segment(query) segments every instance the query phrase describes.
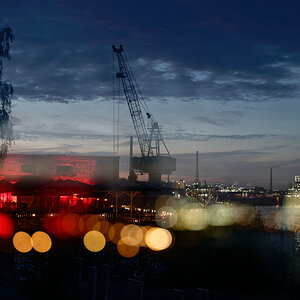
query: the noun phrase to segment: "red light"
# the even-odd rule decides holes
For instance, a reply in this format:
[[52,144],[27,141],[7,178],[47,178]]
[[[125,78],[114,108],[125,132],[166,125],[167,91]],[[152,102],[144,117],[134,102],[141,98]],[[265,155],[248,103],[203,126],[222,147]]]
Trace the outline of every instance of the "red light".
[[2,205],[5,202],[17,202],[17,198],[16,196],[12,196],[12,192],[8,192],[4,193],[0,193],[0,200]]
[[67,238],[68,236],[64,230],[62,224],[64,215],[60,214],[61,215],[57,215],[54,217],[49,217],[44,220],[43,225],[44,229],[49,233],[54,235],[59,238]]
[[63,213],[59,214],[54,217],[49,217],[44,220],[43,225],[44,229],[49,233],[59,238],[68,238],[72,236],[76,236],[81,234],[79,220],[80,222],[80,218],[77,214],[67,213]]
[[80,234],[79,225],[79,216],[75,214],[70,214],[72,213],[68,214],[63,217],[62,224],[63,229],[67,234],[72,235],[78,235]]
[[0,238],[8,238],[13,234],[14,230],[14,225],[13,221],[8,215],[1,213],[0,214]]

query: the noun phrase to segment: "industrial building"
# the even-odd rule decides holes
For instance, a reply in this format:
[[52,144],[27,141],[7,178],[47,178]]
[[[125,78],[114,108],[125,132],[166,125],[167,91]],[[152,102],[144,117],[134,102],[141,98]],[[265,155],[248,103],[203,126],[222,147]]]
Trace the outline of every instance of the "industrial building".
[[15,154],[8,154],[0,170],[0,180],[4,179],[13,183],[25,178],[32,178],[56,180],[60,179],[65,180],[69,179],[89,184],[105,183],[110,182],[116,182],[119,178],[119,156],[90,156],[56,155]]

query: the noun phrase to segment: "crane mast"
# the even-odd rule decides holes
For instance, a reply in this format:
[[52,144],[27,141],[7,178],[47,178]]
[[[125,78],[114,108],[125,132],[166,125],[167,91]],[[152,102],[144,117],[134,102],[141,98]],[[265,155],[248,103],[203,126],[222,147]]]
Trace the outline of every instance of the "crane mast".
[[[162,174],[169,174],[176,169],[176,159],[171,157],[169,151],[163,139],[160,127],[150,112],[146,112],[147,119],[150,121],[150,132],[148,133],[141,106],[144,100],[138,88],[124,52],[123,46],[121,44],[119,48],[112,46],[113,50],[117,57],[119,66],[119,72],[115,73],[117,78],[121,79],[124,92],[131,116],[141,152],[141,157],[132,157],[132,164],[133,168],[149,175],[149,179],[150,183],[158,184],[160,183]],[[162,154],[162,148],[166,151]],[[162,142],[163,147],[159,146]]]

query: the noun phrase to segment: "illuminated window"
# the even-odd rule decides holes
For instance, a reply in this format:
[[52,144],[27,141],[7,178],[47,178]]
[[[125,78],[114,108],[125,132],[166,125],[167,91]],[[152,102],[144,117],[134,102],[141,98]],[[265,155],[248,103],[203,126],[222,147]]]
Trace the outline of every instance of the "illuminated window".
[[35,173],[36,171],[36,166],[34,165],[22,165],[21,168],[21,172],[24,173]]
[[72,166],[68,166],[61,165],[57,166],[56,171],[58,173],[68,173],[72,172]]

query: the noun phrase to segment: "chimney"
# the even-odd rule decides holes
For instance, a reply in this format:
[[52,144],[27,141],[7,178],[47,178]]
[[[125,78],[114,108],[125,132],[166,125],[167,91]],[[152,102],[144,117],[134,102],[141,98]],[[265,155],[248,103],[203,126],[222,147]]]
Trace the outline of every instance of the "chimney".
[[137,175],[136,175],[134,170],[133,167],[132,163],[133,155],[133,136],[130,136],[130,153],[129,168],[129,172],[128,181],[132,183],[136,182],[137,180]]
[[269,192],[272,193],[273,192],[272,185],[272,166],[270,169],[270,183]]
[[195,183],[199,183],[199,162],[198,153],[198,149],[196,152],[196,166],[195,179]]

